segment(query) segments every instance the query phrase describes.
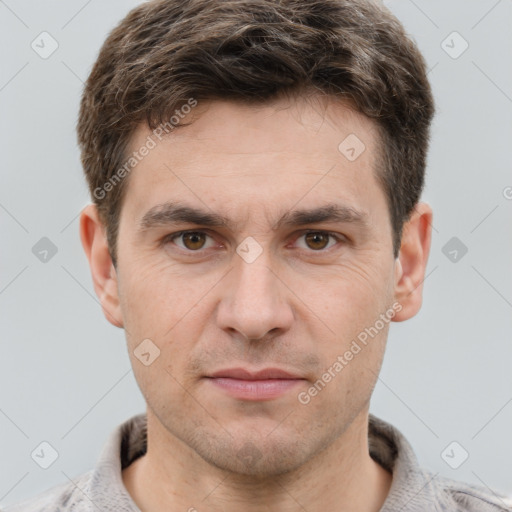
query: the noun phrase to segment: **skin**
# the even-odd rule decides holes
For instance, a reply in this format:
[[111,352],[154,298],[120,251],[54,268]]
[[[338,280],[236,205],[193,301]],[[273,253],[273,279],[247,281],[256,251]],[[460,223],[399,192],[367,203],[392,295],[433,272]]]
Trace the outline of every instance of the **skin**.
[[[168,134],[131,172],[121,213],[117,269],[111,263],[103,227],[92,204],[81,213],[81,239],[90,264],[95,289],[108,321],[124,329],[135,376],[147,403],[148,452],[123,471],[124,485],[142,511],[194,510],[223,511],[379,511],[389,491],[393,476],[370,458],[368,448],[368,407],[383,358],[389,323],[306,405],[297,400],[298,392],[309,390],[366,327],[373,326],[380,315],[398,302],[400,309],[391,321],[404,321],[415,315],[421,307],[423,282],[430,247],[432,211],[427,203],[419,203],[405,226],[399,258],[393,258],[391,224],[385,195],[374,176],[378,137],[374,122],[336,100],[315,98],[280,99],[260,106],[221,101],[201,103],[188,116],[191,123]],[[232,397],[204,377],[222,368],[243,367],[255,369],[280,367],[304,378],[293,390],[271,400],[250,402]],[[139,230],[142,216],[155,205],[177,201],[228,217],[230,226],[212,228],[181,222]],[[295,209],[312,209],[328,203],[343,204],[366,214],[366,224],[339,221],[275,227],[280,216]],[[349,161],[337,148],[349,134],[356,134],[367,148],[355,161]],[[147,337],[160,349],[160,355],[147,367],[136,358],[133,351]],[[250,264],[238,255],[235,248],[249,235],[257,241],[263,252]],[[142,146],[151,131],[142,124],[132,137],[131,152]],[[185,230],[203,231],[207,236],[196,239],[164,237]],[[318,233],[313,239],[304,235],[308,230]],[[242,456],[252,449],[252,461]]]

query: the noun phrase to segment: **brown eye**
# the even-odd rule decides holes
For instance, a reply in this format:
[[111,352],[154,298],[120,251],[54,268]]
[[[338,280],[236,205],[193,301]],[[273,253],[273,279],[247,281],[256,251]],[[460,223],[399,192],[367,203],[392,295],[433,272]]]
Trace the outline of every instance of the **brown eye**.
[[185,247],[190,250],[197,250],[202,249],[205,243],[206,238],[205,234],[201,232],[186,232],[181,235],[182,241]]
[[311,232],[306,234],[305,235],[305,240],[308,247],[314,250],[320,250],[325,248],[329,242],[330,235],[326,233],[318,232]]

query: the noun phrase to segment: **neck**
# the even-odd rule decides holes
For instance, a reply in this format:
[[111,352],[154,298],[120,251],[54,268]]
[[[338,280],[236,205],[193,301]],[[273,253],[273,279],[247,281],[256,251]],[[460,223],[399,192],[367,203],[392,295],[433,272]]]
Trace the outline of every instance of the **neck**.
[[390,489],[392,476],[369,456],[368,441],[368,411],[361,413],[337,439],[305,464],[294,470],[284,474],[267,476],[239,475],[216,467],[203,460],[193,449],[168,432],[148,409],[148,452],[123,471],[123,481],[127,490],[142,511],[162,512],[175,509],[193,512],[233,512],[242,509],[247,512],[267,510],[283,512],[302,510],[318,512],[328,509],[343,512],[358,510],[370,512],[378,512],[382,506]]

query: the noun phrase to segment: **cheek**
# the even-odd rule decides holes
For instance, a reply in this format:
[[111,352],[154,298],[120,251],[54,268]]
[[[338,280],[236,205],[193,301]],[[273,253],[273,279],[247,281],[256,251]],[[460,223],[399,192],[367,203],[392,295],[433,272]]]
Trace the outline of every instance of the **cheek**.
[[136,381],[143,396],[146,402],[154,413],[158,415],[165,422],[165,418],[172,415],[173,420],[179,423],[182,421],[187,422],[187,414],[191,413],[190,408],[194,406],[187,391],[187,386],[175,372],[173,366],[169,364],[169,358],[165,356],[165,351],[162,351],[160,356],[149,366],[142,365],[140,361],[132,358],[132,365]]
[[[159,263],[149,265],[139,260],[137,270],[125,267],[120,282],[121,304],[125,321],[126,337],[132,363],[137,380],[146,399],[169,396],[175,404],[184,398],[182,386],[189,387],[188,376],[184,372],[189,366],[189,358],[204,330],[205,324],[211,316],[211,304],[208,300],[208,293],[218,280],[206,275],[200,279],[193,278],[185,271],[177,272],[177,266],[171,266]],[[158,357],[147,367],[135,356],[142,341],[147,339],[157,346]]]
[[369,401],[376,383],[383,359],[388,325],[380,330],[371,330],[367,327],[358,332],[349,327],[344,333],[339,332],[335,343],[328,344],[321,342],[316,344],[316,351],[322,351],[323,369],[316,379],[304,393],[298,399],[299,403],[312,407],[311,416],[325,417],[325,410],[332,411],[331,421],[335,423],[344,424],[349,420],[347,416],[361,410]]
[[385,271],[374,266],[350,263],[336,266],[327,273],[320,273],[314,277],[314,286],[311,286],[311,277],[305,278],[298,289],[307,290],[306,303],[324,316],[326,322],[332,330],[345,333],[352,330],[359,330],[375,319],[389,307],[389,301],[392,296],[391,277],[387,275]]
[[[144,297],[139,297],[140,301],[131,304],[129,312],[132,320],[129,324],[129,331],[126,336],[130,358],[135,377],[140,389],[148,404],[160,415],[173,414],[176,420],[175,410],[185,413],[185,404],[190,402],[190,397],[187,391],[194,382],[195,374],[190,376],[187,371],[191,366],[190,358],[198,339],[200,339],[203,328],[202,320],[205,316],[205,310],[201,311],[201,307],[183,306],[183,302],[179,295],[165,304],[157,301],[144,304]],[[148,351],[150,356],[143,357]],[[149,358],[151,364],[145,364]]]
[[321,353],[325,372],[320,380],[332,382],[329,387],[349,399],[349,395],[357,396],[360,388],[363,392],[375,383],[376,375],[382,362],[389,325],[393,315],[387,314],[391,309],[392,296],[390,283],[391,277],[386,277],[385,271],[377,271],[374,267],[348,266],[338,267],[336,272],[316,280],[318,285],[314,294],[308,294],[308,306],[318,314],[324,325],[328,327],[327,336],[318,337],[311,333],[312,344],[311,349]]
[[162,340],[167,339],[175,327],[184,322],[189,324],[195,316],[196,307],[218,280],[218,276],[207,273],[199,276],[194,276],[186,267],[170,264],[164,261],[148,262],[144,260],[125,266],[120,274],[120,287],[121,305],[128,333],[136,333],[138,337],[143,336]]

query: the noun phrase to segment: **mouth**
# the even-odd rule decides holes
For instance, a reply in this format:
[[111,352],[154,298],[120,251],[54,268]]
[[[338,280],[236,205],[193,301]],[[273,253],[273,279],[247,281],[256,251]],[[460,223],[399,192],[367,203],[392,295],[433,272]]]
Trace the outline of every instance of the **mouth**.
[[275,399],[290,391],[301,383],[305,382],[306,379],[281,369],[275,368],[267,368],[257,371],[252,371],[242,368],[232,368],[218,371],[206,377],[216,388],[237,399],[246,400],[258,401]]

